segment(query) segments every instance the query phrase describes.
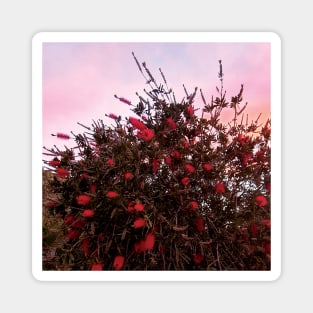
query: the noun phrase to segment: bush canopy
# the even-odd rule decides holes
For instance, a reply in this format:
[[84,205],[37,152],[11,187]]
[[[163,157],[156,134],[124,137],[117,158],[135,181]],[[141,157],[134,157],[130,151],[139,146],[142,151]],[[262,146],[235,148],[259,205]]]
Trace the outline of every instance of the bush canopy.
[[[112,112],[105,115],[113,120],[113,125],[107,125],[100,119],[87,126],[81,124],[85,131],[80,134],[54,134],[62,140],[75,140],[75,148],[45,148],[49,160],[44,160],[43,175],[43,270],[218,270],[270,270],[271,265],[270,258],[270,163],[271,156],[270,137],[271,133],[270,119],[264,124],[258,124],[258,120],[249,122],[245,111],[247,103],[243,104],[243,85],[240,86],[238,94],[227,100],[223,85],[224,79],[222,61],[218,62],[218,78],[221,86],[216,87],[217,96],[207,101],[201,89],[196,88],[189,93],[184,85],[185,97],[178,102],[161,69],[162,84],[158,83],[144,62],[140,64],[133,52],[133,57],[148,89],[143,89],[143,95],[136,93],[139,101],[135,104],[123,97],[114,94],[115,99],[130,108],[134,115],[122,118]],[[199,92],[203,103],[202,112],[194,108],[195,98]],[[225,123],[222,118],[222,111],[232,109],[232,118]]]

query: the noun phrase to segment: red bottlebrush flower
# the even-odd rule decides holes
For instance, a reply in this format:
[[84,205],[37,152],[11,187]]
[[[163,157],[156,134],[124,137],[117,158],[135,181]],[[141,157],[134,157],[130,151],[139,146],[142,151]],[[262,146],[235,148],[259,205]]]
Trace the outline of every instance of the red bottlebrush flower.
[[97,186],[94,184],[93,183],[90,187],[90,192],[92,193],[96,192]]
[[148,250],[152,250],[154,246],[155,242],[155,235],[152,233],[148,233],[145,239],[145,249]]
[[131,101],[126,99],[122,97],[117,97],[120,101],[129,105],[131,105]]
[[137,211],[144,211],[144,205],[140,203],[138,203],[134,205],[134,209]]
[[80,231],[76,229],[71,229],[67,232],[66,237],[66,238],[70,240],[73,239],[78,239],[80,235]]
[[99,242],[100,241],[104,241],[105,240],[105,236],[103,234],[99,234],[98,237]]
[[146,250],[145,247],[145,241],[143,240],[139,241],[141,242],[136,242],[134,245],[135,254],[136,253],[141,253],[145,251]]
[[70,139],[70,136],[66,134],[61,133],[57,133],[57,138],[64,139]]
[[271,252],[271,243],[269,242],[265,242],[263,245],[264,251],[265,249],[266,254],[269,254],[270,256]]
[[144,218],[138,218],[134,221],[133,226],[135,229],[140,228],[142,228],[146,226],[146,222]]
[[123,267],[125,259],[124,256],[116,256],[113,263],[113,269],[116,270],[121,270]]
[[134,207],[135,203],[133,202],[129,202],[128,204],[127,211],[131,213],[135,212],[136,211]]
[[165,157],[164,161],[166,165],[171,165],[171,158],[172,157],[168,156],[166,157]]
[[240,132],[240,134],[238,134],[237,139],[240,143],[243,139],[243,136]]
[[202,254],[198,253],[199,254],[196,254],[193,256],[193,260],[196,265],[198,265],[202,263],[204,259],[204,256]]
[[175,121],[171,118],[167,118],[167,120],[166,121],[170,129],[172,130],[176,129],[177,126],[176,125]]
[[202,218],[198,217],[197,219],[196,217],[196,227],[199,232],[203,232],[204,228],[204,220]]
[[261,222],[266,228],[270,228],[271,226],[271,220],[269,219],[262,219]]
[[252,224],[251,225],[251,229],[250,227],[251,234],[254,238],[255,237],[258,235],[258,225],[254,223]]
[[113,199],[118,197],[119,195],[117,192],[113,191],[108,191],[106,195],[107,197]]
[[154,232],[159,232],[160,230],[160,226],[159,225],[155,225],[153,229]]
[[171,155],[172,157],[176,159],[180,159],[180,153],[176,150],[172,152]]
[[87,195],[79,195],[76,199],[77,204],[80,205],[88,205],[91,201],[91,197]]
[[111,113],[107,116],[110,118],[116,120],[118,118],[117,115],[116,115],[112,113]]
[[145,141],[150,141],[154,138],[154,134],[153,130],[146,128],[148,129],[141,130],[143,131],[138,131],[137,136],[139,139],[143,139]]
[[91,268],[92,271],[102,271],[103,269],[103,264],[101,263],[96,263],[98,264],[93,264]]
[[242,153],[241,158],[241,160],[242,164],[246,166],[251,158],[252,158],[252,154],[250,153],[244,154],[246,153]]
[[198,209],[198,207],[199,207],[197,202],[195,201],[191,201],[189,204],[189,209],[194,210]]
[[218,182],[216,185],[215,191],[217,192],[215,193],[222,194],[220,193],[225,193],[225,187],[223,183],[222,182]]
[[190,173],[194,173],[195,172],[195,168],[190,164],[186,164],[185,166],[185,170]]
[[56,174],[57,177],[63,178],[67,178],[69,175],[69,171],[67,169],[63,168],[58,168]]
[[110,157],[107,161],[107,164],[111,169],[114,165],[114,160],[111,158]]
[[213,168],[211,164],[207,163],[203,165],[203,168],[207,171],[211,171]]
[[186,109],[186,112],[189,117],[192,117],[194,114],[194,110],[192,106],[188,106]]
[[69,226],[74,223],[75,219],[75,217],[71,215],[67,215],[64,219],[63,223],[65,224],[63,225]]
[[266,198],[262,195],[257,195],[255,199],[257,203],[260,207],[264,207],[267,203],[267,202]]
[[258,150],[256,153],[256,159],[262,162],[263,161],[265,160],[264,153],[264,151],[262,150]]
[[133,174],[129,172],[128,172],[124,174],[125,179],[127,180],[131,180],[133,178]]
[[50,160],[48,164],[51,166],[56,167],[60,166],[61,163],[60,160],[59,160],[55,158],[56,159]]
[[85,209],[82,214],[82,216],[86,218],[90,218],[94,216],[94,210],[89,209]]
[[187,185],[191,182],[190,181],[189,177],[184,177],[183,179],[182,177],[181,183],[186,186]]
[[84,252],[85,256],[88,256],[90,254],[89,245],[89,240],[90,239],[86,238],[82,240],[81,244],[83,252]]
[[155,158],[154,158],[152,162],[152,169],[153,173],[155,173],[159,170],[159,166],[160,160]]
[[249,142],[250,138],[249,136],[244,136],[241,134],[239,134],[237,138],[238,142],[243,146],[247,143]]
[[142,131],[146,129],[148,127],[145,124],[138,119],[133,117],[129,117],[129,120],[133,127]]

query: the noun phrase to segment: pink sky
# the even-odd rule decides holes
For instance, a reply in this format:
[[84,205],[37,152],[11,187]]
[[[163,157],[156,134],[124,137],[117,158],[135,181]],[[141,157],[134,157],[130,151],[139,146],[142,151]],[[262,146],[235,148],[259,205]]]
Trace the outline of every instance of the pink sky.
[[[246,111],[249,115],[249,120],[256,119],[261,112],[260,122],[266,120],[270,115],[270,88],[271,84],[270,59],[270,43],[154,43],[143,42],[139,43],[43,43],[43,145],[50,149],[54,144],[62,150],[66,144],[69,148],[75,144],[50,135],[59,132],[70,134],[70,130],[77,134],[86,131],[77,122],[90,126],[93,120],[103,119],[107,123],[111,124],[113,120],[106,118],[105,114],[114,113],[123,117],[134,116],[127,105],[114,98],[114,94],[128,99],[137,104],[136,92],[145,97],[143,90],[147,86],[132,56],[132,50],[140,63],[145,61],[151,73],[159,83],[163,83],[161,76],[158,69],[161,68],[167,80],[169,87],[173,88],[177,102],[184,97],[183,83],[189,92],[193,91],[195,87],[201,88],[207,100],[217,95],[215,87],[220,85],[218,77],[218,60],[222,60],[224,75],[224,89],[228,100],[239,92],[241,84],[244,84],[243,103],[248,102]],[[203,103],[199,92],[194,103],[196,108],[203,108]]]

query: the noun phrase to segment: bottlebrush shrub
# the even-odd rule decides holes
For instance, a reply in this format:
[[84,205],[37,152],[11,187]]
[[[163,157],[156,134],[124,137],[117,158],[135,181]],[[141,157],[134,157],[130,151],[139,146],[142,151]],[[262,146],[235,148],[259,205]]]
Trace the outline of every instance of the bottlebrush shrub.
[[[135,104],[125,98],[114,95],[121,105],[128,105],[134,114],[124,118],[114,115],[113,126],[105,125],[102,119],[94,121],[91,127],[83,126],[86,130],[81,134],[62,135],[62,139],[75,140],[77,147],[72,149],[45,148],[50,159],[45,161],[47,170],[54,175],[49,181],[49,196],[58,199],[54,206],[43,205],[51,216],[56,216],[62,221],[63,243],[55,249],[54,270],[270,270],[270,202],[270,158],[271,154],[270,139],[270,119],[263,125],[258,123],[258,119],[250,124],[244,112],[246,105],[242,105],[243,84],[237,95],[227,100],[223,88],[222,62],[219,61],[220,88],[216,88],[218,94],[208,102],[200,88],[203,109],[200,117],[194,107],[198,87],[190,94],[184,86],[186,97],[177,103],[174,93],[168,86],[164,75],[160,68],[163,84],[158,84],[144,62],[140,64],[133,53],[134,59],[149,88],[144,90],[145,98],[137,93],[139,103]],[[233,118],[222,124],[221,114],[226,108],[233,111]],[[51,259],[49,268],[43,260],[43,269],[51,269]],[[43,245],[48,244],[43,236]]]

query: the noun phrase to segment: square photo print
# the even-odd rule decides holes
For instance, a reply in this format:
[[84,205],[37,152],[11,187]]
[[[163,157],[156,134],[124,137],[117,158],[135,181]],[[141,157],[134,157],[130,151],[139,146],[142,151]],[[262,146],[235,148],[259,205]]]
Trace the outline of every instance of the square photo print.
[[35,279],[42,281],[272,281],[279,278],[281,269],[281,40],[274,32],[43,32],[35,35],[32,42],[32,272]]

